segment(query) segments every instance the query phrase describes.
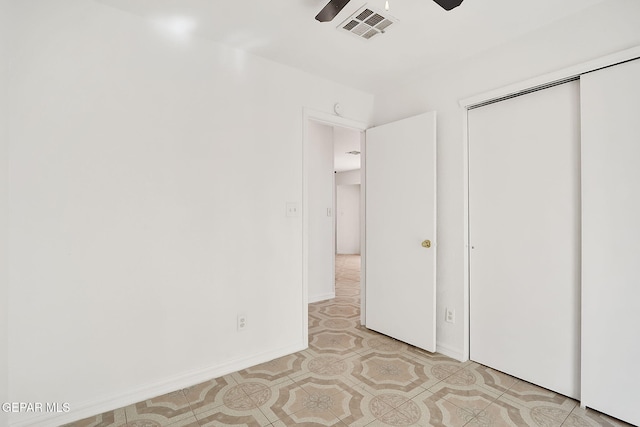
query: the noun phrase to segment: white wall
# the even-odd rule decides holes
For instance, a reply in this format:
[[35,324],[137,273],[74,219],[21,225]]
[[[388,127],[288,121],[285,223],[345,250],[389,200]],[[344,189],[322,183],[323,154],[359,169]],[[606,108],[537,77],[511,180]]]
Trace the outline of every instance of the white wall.
[[335,162],[334,166],[335,170],[339,172],[360,169],[361,165],[361,155],[346,154],[352,151],[361,151],[361,132],[353,129],[338,126],[334,126],[334,148]]
[[314,121],[309,121],[308,125],[309,151],[308,218],[309,224],[308,277],[308,286],[309,302],[315,302],[335,297],[335,282],[334,197],[334,175],[333,140],[334,128]]
[[[339,254],[361,254],[361,223],[360,219],[361,189],[361,169],[335,173],[336,191],[336,252]],[[357,137],[361,137],[360,133],[357,133]]]
[[360,254],[360,199],[361,195],[360,184],[355,184],[351,185],[336,185],[336,253],[341,254]]
[[[8,210],[7,179],[8,133],[7,122],[8,104],[7,93],[8,87],[7,83],[8,65],[7,59],[8,37],[8,2],[3,0],[0,3],[0,402],[8,402],[8,274],[7,255]],[[0,425],[7,425],[8,414],[0,411]]]
[[358,170],[354,170],[342,172],[337,172],[335,175],[336,185],[350,185],[361,184],[361,169],[356,169]]
[[[439,350],[463,357],[465,344],[464,327],[466,320],[460,314],[464,312],[464,210],[463,110],[458,104],[459,100],[473,95],[560,69],[640,44],[640,2],[633,0],[609,0],[587,9],[574,17],[563,19],[502,47],[488,51],[477,57],[464,60],[454,67],[440,69],[427,74],[420,72],[406,78],[403,83],[393,86],[387,93],[376,94],[375,124],[381,124],[435,109],[438,113],[438,226],[437,331]],[[444,307],[453,308],[459,313],[456,324],[444,323]]]
[[[302,107],[328,112],[339,99],[348,118],[370,122],[373,96],[199,38],[175,40],[137,17],[85,0],[34,0],[10,2],[12,68],[10,72],[8,165],[2,165],[2,176],[8,175],[9,255],[3,254],[1,265],[9,265],[9,400],[27,402],[69,402],[73,412],[50,423],[75,419],[146,398],[303,348],[305,310],[302,283],[302,217],[286,218],[285,202],[302,202]],[[236,315],[247,314],[248,330],[236,332]],[[17,425],[27,419],[19,414],[11,421]]]

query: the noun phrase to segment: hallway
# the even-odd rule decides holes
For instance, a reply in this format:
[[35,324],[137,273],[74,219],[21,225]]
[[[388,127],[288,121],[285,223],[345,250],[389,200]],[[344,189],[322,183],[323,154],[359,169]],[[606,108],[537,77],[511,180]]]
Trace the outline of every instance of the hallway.
[[74,423],[69,426],[94,427],[121,426],[139,427],[258,426],[286,427],[291,426],[442,426],[446,427],[473,426],[610,427],[627,425],[593,411],[580,409],[576,401],[516,379],[473,362],[462,363],[441,355],[426,352],[361,327],[359,323],[360,310],[359,255],[338,255],[336,261],[336,298],[309,305],[309,349],[162,396]]

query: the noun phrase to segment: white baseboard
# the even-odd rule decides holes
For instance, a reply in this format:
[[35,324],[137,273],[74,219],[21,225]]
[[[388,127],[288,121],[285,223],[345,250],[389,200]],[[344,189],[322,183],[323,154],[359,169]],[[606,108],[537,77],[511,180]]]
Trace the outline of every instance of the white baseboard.
[[436,352],[457,360],[463,362],[467,360],[467,359],[464,355],[463,351],[449,346],[445,344],[441,343],[436,343]]
[[301,343],[288,347],[272,350],[248,357],[234,360],[221,364],[197,369],[131,390],[124,390],[120,393],[110,395],[73,405],[71,413],[39,413],[18,419],[10,420],[9,427],[53,427],[79,420],[136,403],[148,399],[188,387],[215,378],[287,355],[303,350],[307,347],[306,343]]
[[335,291],[333,292],[324,294],[316,295],[309,295],[309,303],[313,303],[322,301],[335,298]]

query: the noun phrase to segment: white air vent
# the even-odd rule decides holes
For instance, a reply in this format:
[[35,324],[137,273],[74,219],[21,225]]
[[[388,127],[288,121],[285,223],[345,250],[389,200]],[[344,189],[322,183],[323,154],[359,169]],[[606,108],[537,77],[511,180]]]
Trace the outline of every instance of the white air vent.
[[378,11],[365,5],[342,23],[338,26],[338,30],[346,31],[360,38],[366,39],[368,40],[379,34],[384,34],[388,27],[397,22],[397,19],[394,18],[383,12]]

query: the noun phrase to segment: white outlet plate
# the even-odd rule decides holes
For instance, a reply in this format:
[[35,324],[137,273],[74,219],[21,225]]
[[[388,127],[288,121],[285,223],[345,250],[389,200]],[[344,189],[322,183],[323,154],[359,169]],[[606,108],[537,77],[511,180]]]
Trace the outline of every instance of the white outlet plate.
[[298,204],[293,202],[287,202],[286,205],[286,216],[289,217],[298,217],[299,213],[299,211]]
[[237,327],[238,331],[242,331],[246,329],[247,327],[247,316],[242,314],[237,316]]
[[446,322],[454,324],[455,322],[455,310],[447,308],[445,310],[445,320]]

